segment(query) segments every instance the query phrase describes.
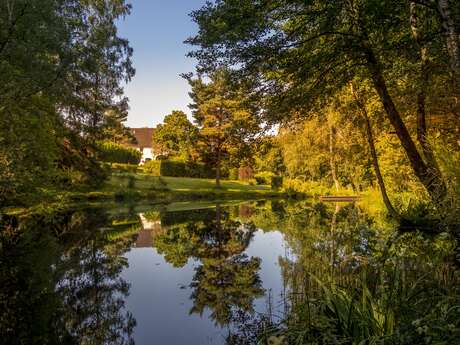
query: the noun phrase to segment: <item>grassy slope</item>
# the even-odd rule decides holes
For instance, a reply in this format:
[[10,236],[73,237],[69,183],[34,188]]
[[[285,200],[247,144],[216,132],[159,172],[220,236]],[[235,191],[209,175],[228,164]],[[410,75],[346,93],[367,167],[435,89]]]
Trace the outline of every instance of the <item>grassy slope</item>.
[[222,181],[221,186],[216,188],[215,181],[211,179],[206,179],[175,177],[160,177],[144,174],[114,173],[110,178],[101,191],[105,193],[112,193],[124,198],[142,198],[159,201],[172,201],[187,200],[210,199],[208,200],[239,198],[244,199],[261,197],[278,196],[282,196],[282,194],[273,190],[268,186],[259,186],[253,185],[240,181]]
[[[23,213],[25,209],[54,204],[65,205],[76,203],[121,201],[134,200],[143,200],[156,203],[167,203],[181,201],[196,201],[231,200],[244,200],[271,197],[284,197],[283,193],[272,191],[269,186],[257,186],[239,181],[222,181],[221,188],[216,188],[214,180],[207,179],[169,177],[160,177],[164,184],[160,183],[159,177],[145,174],[119,173],[115,172],[98,190],[90,191],[78,191],[46,190],[34,200],[30,200],[29,204],[16,207],[9,207],[4,210],[10,214]],[[129,175],[134,181],[134,186],[129,189]]]
[[[271,191],[270,186],[260,186],[250,185],[247,183],[239,181],[221,181],[221,187],[217,189],[215,184],[215,180],[209,179],[190,178],[180,177],[161,177],[161,180],[165,182],[168,189],[172,191],[187,192],[206,192],[219,190],[224,191],[234,191],[243,192],[247,191],[252,192],[264,192]],[[146,190],[158,188],[160,185],[159,177],[145,174],[134,174],[135,181],[134,184],[134,189],[139,190]],[[126,188],[128,185],[128,175],[122,174],[114,174],[107,183],[107,185],[115,188]]]

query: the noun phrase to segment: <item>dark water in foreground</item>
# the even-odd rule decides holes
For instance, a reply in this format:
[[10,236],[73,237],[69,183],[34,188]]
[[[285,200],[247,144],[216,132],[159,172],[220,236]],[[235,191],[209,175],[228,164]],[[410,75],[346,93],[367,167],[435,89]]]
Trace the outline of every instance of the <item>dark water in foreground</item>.
[[191,203],[173,204],[161,207],[131,206],[112,208],[97,207],[69,210],[17,220],[9,217],[2,218],[0,258],[0,344],[224,344],[234,338],[234,343],[253,344],[247,326],[262,315],[275,322],[284,318],[301,295],[312,290],[312,277],[352,288],[368,281],[370,285],[377,279],[383,256],[391,254],[392,269],[402,264],[405,282],[416,283],[421,275],[429,275],[433,284],[458,284],[449,261],[453,245],[446,239],[432,241],[415,234],[396,241],[390,248],[388,244],[394,233],[394,226],[388,224],[376,213],[354,204],[259,202],[226,205]]

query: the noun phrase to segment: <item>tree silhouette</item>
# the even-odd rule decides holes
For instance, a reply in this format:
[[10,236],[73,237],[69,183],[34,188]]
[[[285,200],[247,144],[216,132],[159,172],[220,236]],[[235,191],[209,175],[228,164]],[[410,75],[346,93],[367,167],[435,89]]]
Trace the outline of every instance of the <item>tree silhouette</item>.
[[133,344],[132,334],[135,323],[133,316],[125,310],[125,299],[129,293],[129,284],[120,277],[120,273],[128,262],[121,256],[132,244],[134,237],[117,237],[115,241],[110,240],[107,231],[110,220],[103,209],[89,209],[81,211],[61,211],[46,217],[35,215],[10,227],[11,232],[2,233],[0,251],[0,333],[2,337],[0,343],[15,344],[115,344],[120,345]]

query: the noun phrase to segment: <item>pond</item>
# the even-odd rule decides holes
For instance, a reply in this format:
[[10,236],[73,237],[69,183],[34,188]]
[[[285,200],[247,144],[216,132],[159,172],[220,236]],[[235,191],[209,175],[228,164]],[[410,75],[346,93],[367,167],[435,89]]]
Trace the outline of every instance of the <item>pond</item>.
[[[353,203],[338,203],[270,201],[234,202],[223,203],[187,202],[158,206],[138,205],[78,207],[27,217],[3,217],[0,253],[0,343],[19,344],[257,344],[263,332],[278,334],[302,324],[302,329],[311,328],[324,339],[347,331],[330,332],[330,319],[318,322],[331,315],[326,311],[331,298],[325,296],[337,287],[337,296],[361,292],[370,291],[374,313],[371,321],[378,324],[368,337],[395,333],[404,318],[397,313],[408,307],[407,319],[419,320],[408,332],[410,341],[427,338],[417,329],[434,320],[423,318],[441,302],[439,296],[447,295],[449,301],[457,297],[459,276],[454,260],[454,241],[444,234],[431,239],[416,232],[396,235],[395,227],[373,208]],[[445,334],[455,338],[458,334],[459,307],[445,313]],[[315,323],[301,324],[305,305],[315,316]],[[353,334],[346,335],[350,340],[361,336],[354,325]]]

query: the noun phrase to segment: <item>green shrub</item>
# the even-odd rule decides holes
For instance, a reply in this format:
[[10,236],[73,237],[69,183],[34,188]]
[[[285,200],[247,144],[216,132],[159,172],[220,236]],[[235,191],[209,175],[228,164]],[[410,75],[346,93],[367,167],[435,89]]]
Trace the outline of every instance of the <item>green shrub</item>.
[[133,164],[139,164],[142,156],[142,153],[138,150],[121,145],[113,142],[106,141],[104,142],[98,142],[97,147],[98,152],[97,155],[98,159],[104,162],[116,163]]
[[209,167],[203,163],[189,162],[187,163],[186,164],[186,176],[184,177],[205,178],[214,178],[215,176],[215,169]]
[[238,180],[239,170],[238,168],[230,168],[229,170],[229,174],[228,178],[231,180]]
[[156,176],[160,176],[160,172],[161,162],[163,161],[156,160],[152,160],[147,162],[142,166],[142,169],[145,173],[150,174]]
[[112,170],[127,172],[135,173],[138,172],[139,168],[139,166],[137,165],[128,164],[116,163],[112,163],[111,166]]
[[168,160],[163,160],[161,161],[160,170],[160,176],[181,177],[186,177],[187,175],[187,171],[185,162]]
[[296,193],[300,193],[317,196],[322,195],[328,195],[331,193],[329,188],[319,182],[313,181],[304,181],[297,179],[285,179],[283,182],[283,188],[286,192],[294,194]]
[[281,188],[283,184],[283,177],[281,176],[272,176],[271,181],[271,188],[275,190],[277,190]]
[[267,185],[271,183],[271,180],[274,175],[275,177],[275,174],[269,171],[258,172],[254,177],[257,185]]

